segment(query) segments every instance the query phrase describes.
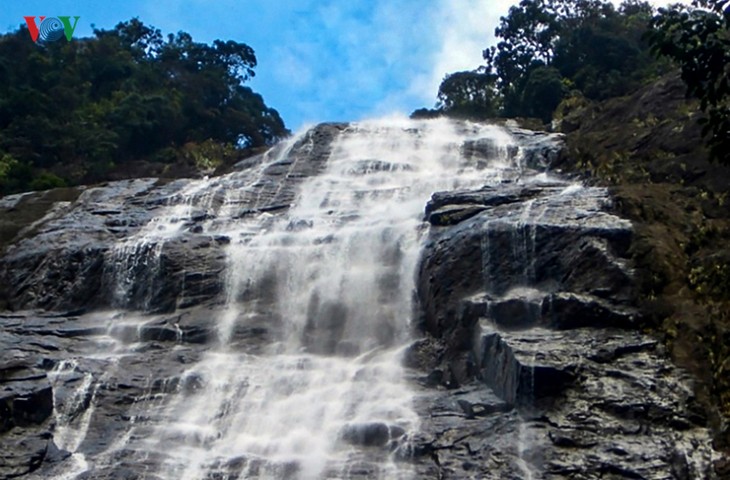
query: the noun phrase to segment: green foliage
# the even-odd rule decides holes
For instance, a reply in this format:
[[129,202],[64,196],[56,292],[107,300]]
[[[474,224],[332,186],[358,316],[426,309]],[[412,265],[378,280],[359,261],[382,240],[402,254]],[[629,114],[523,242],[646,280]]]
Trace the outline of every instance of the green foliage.
[[56,175],[49,172],[45,171],[34,177],[29,186],[30,186],[31,190],[44,190],[61,187],[65,187],[66,185],[65,181]]
[[718,258],[709,264],[697,266],[691,269],[688,280],[691,287],[700,295],[716,300],[725,300],[730,299],[730,263],[727,258]]
[[532,70],[526,82],[522,95],[522,103],[525,107],[528,116],[539,118],[546,123],[550,121],[553,113],[563,98],[567,93],[567,89],[558,70],[552,67],[539,67]]
[[472,72],[460,72],[447,75],[439,91],[438,110],[448,114],[487,107],[499,115],[509,117],[536,117],[548,122],[557,106],[568,91],[575,90],[591,101],[624,95],[634,90],[644,82],[666,71],[666,63],[653,57],[644,38],[654,12],[649,3],[637,0],[627,0],[617,8],[608,0],[521,0],[519,4],[512,6],[494,31],[499,43],[483,52],[486,65]]
[[709,301],[706,305],[706,310],[708,314],[708,323],[702,331],[697,336],[697,343],[703,347],[702,359],[706,361],[706,372],[709,376],[709,382],[710,392],[717,402],[720,413],[726,417],[730,417],[730,376],[727,372],[730,368],[730,332],[727,327],[730,323],[730,316],[727,303]]
[[443,113],[442,111],[435,109],[421,108],[416,110],[411,113],[410,118],[415,119],[429,119],[436,118],[442,115]]
[[9,178],[12,173],[13,169],[18,165],[18,161],[10,155],[6,154],[0,156],[0,182],[5,182]]
[[688,94],[700,100],[701,106],[706,116],[701,120],[704,124],[703,133],[708,139],[712,156],[721,162],[730,163],[730,0],[695,0],[691,7],[679,4],[665,9],[661,9],[652,22],[654,29],[648,37],[654,52],[672,59],[679,64]]
[[[266,106],[261,96],[242,84],[253,77],[257,61],[253,50],[243,43],[216,40],[210,45],[193,41],[189,34],[182,32],[164,37],[159,31],[134,18],[109,30],[94,30],[94,37],[38,45],[30,41],[26,26],[0,37],[0,195],[30,188],[48,188],[60,185],[93,182],[106,179],[112,171],[134,175],[124,167],[138,160],[154,160],[165,157],[186,161],[190,146],[210,141],[231,151],[271,144],[288,134],[278,112]],[[225,155],[225,161],[233,161],[232,155]]]
[[27,185],[32,179],[32,169],[25,163],[19,161],[11,155],[0,153],[0,192],[6,191],[10,192],[19,190],[21,186]]
[[506,100],[506,113],[510,115],[530,115],[536,108],[544,112],[544,106],[534,107],[528,103],[535,97],[524,94],[533,70],[551,66],[565,79],[564,84],[576,89],[588,99],[602,99],[623,95],[636,88],[645,77],[656,67],[642,38],[648,27],[653,10],[647,2],[627,1],[617,10],[612,3],[599,0],[522,0],[519,5],[512,7],[495,32],[501,40],[496,47],[484,52],[485,59],[498,75],[500,88]]
[[439,87],[437,108],[442,111],[453,116],[476,118],[489,118],[497,115],[499,103],[495,86],[496,76],[476,71],[463,71],[447,75]]
[[209,139],[200,143],[189,143],[184,146],[183,153],[185,159],[194,164],[196,168],[202,171],[211,172],[221,165],[236,158],[236,152],[230,144],[221,144]]

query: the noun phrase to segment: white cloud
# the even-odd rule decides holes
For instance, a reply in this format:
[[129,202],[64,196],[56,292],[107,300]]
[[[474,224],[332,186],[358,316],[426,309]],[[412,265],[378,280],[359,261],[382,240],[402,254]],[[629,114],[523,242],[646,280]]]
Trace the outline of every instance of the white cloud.
[[482,51],[494,41],[494,29],[498,25],[500,16],[506,14],[512,2],[505,0],[492,1],[474,0],[453,0],[445,3],[441,14],[442,22],[438,27],[442,36],[442,46],[436,57],[432,81],[440,81],[445,73],[475,68],[477,66],[483,64]]
[[312,71],[312,65],[303,59],[314,57],[311,45],[304,43],[299,43],[293,47],[285,49],[279,46],[273,50],[272,55],[275,58],[273,75],[280,79],[282,83],[301,89],[313,83],[314,75]]
[[[432,53],[431,66],[429,71],[413,77],[408,94],[419,98],[427,106],[433,105],[440,84],[446,74],[466,70],[472,70],[483,64],[482,51],[495,43],[494,30],[498,26],[500,18],[508,13],[510,7],[519,2],[510,0],[442,0],[432,29],[439,38],[439,48]],[[656,7],[676,3],[680,0],[648,0]],[[617,6],[622,0],[612,0]]]
[[414,78],[410,87],[410,93],[420,98],[427,105],[432,105],[441,82],[447,73],[465,70],[471,70],[483,64],[482,51],[494,41],[493,32],[499,21],[500,16],[506,14],[509,8],[514,2],[507,0],[442,0],[432,31],[439,37],[439,49],[433,52],[430,70]]
[[[263,93],[268,103],[279,109],[294,129],[303,122],[325,120],[356,120],[367,116],[388,114],[397,111],[407,113],[421,107],[433,107],[440,82],[447,73],[474,69],[483,64],[482,50],[495,43],[493,33],[500,20],[517,0],[353,0],[344,3],[339,0],[312,0],[309,6],[301,7],[297,0],[288,0],[289,8],[266,9],[259,20],[263,22],[277,21],[282,25],[272,29],[277,33],[260,36],[261,50],[254,42],[261,64],[252,86]],[[665,4],[671,0],[656,0]]]
[[262,60],[261,73],[253,83],[264,91],[266,99],[273,98],[294,121],[293,126],[308,120],[355,120],[376,112],[409,111],[423,103],[420,97],[415,99],[407,93],[412,75],[427,75],[430,71],[433,52],[439,48],[438,38],[433,35],[437,8],[425,8],[419,3],[412,0],[360,0],[346,3],[335,0],[323,1],[304,15],[289,15],[288,28],[280,33],[275,45]]

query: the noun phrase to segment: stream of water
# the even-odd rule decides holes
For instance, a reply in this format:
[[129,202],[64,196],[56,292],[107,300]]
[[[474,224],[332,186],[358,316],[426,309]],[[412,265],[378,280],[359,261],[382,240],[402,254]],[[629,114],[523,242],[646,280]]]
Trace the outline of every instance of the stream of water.
[[[382,479],[412,478],[408,462],[397,461],[420,424],[413,406],[413,390],[404,376],[402,354],[411,339],[415,270],[424,231],[423,208],[433,192],[500,182],[504,173],[516,166],[511,136],[500,127],[438,120],[423,122],[395,118],[348,125],[337,136],[323,171],[301,182],[294,204],[283,213],[239,216],[234,208],[258,181],[255,174],[249,183],[232,185],[230,178],[196,180],[182,190],[182,197],[163,209],[156,219],[112,251],[115,305],[122,306],[132,291],[154,275],[139,277],[139,268],[158,268],[161,244],[184,231],[182,220],[201,210],[211,218],[205,221],[206,232],[232,239],[227,247],[225,303],[210,321],[216,324],[216,338],[208,351],[181,373],[178,391],[162,404],[149,403],[155,422],[143,435],[128,435],[125,447],[157,459],[148,470],[150,479],[257,478],[355,478],[363,468]],[[294,145],[302,145],[303,133],[269,155],[258,169],[286,161]],[[487,159],[463,153],[465,140],[489,141],[493,155]],[[246,340],[262,324],[271,334],[263,347],[251,350]],[[75,463],[90,471],[94,470],[94,459],[83,458]],[[74,438],[63,445],[73,452],[82,439]],[[147,296],[143,308],[152,307]]]

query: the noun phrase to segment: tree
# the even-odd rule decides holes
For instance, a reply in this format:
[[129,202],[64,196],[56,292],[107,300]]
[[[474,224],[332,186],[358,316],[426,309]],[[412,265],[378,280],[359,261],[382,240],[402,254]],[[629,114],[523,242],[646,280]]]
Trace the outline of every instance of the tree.
[[511,7],[507,15],[500,18],[500,24],[495,30],[495,36],[500,40],[495,47],[485,50],[483,56],[487,63],[487,68],[495,73],[498,79],[498,86],[504,98],[506,116],[527,116],[530,107],[522,103],[524,89],[532,71],[537,68],[553,65],[556,48],[563,32],[573,29],[578,19],[597,9],[601,2],[578,0],[521,0],[518,5]]
[[[189,149],[204,143],[208,151],[234,151],[271,144],[289,134],[277,111],[265,105],[263,98],[244,85],[253,76],[257,61],[254,51],[245,43],[217,40],[210,44],[195,42],[189,34],[182,32],[164,37],[159,30],[133,19],[108,30],[94,30],[94,36],[71,41],[36,44],[29,40],[28,29],[22,25],[17,31],[0,36],[0,195],[29,188],[47,188],[64,183],[71,185],[107,179],[115,169],[117,175],[135,175],[127,166],[142,162],[187,162]],[[220,145],[218,149],[210,147],[214,142]]]
[[699,98],[701,108],[706,115],[703,119],[703,133],[707,138],[712,157],[724,163],[730,164],[730,0],[695,0],[691,7],[677,4],[661,10],[652,22],[654,30],[649,36],[654,52],[670,58],[679,64],[682,78],[687,86],[687,94]]
[[567,93],[567,89],[558,70],[552,67],[539,67],[532,70],[526,82],[522,95],[522,103],[528,116],[538,118],[547,124],[551,119],[553,113]]
[[648,43],[643,40],[653,13],[652,7],[648,3],[632,1],[623,3],[618,11],[610,7],[602,9],[601,13],[583,18],[575,28],[565,32],[557,42],[554,65],[564,77],[570,80],[572,87],[580,91],[586,98],[598,100],[624,95],[638,88],[645,79],[653,76],[663,68],[651,55]]
[[495,84],[496,77],[492,74],[476,71],[463,71],[447,75],[439,87],[437,108],[442,111],[453,116],[476,118],[487,118],[497,116],[499,105]]
[[569,89],[590,100],[599,100],[627,94],[649,79],[657,77],[667,70],[667,62],[654,58],[645,37],[654,13],[652,6],[644,0],[626,0],[617,8],[608,0],[522,0],[510,8],[495,30],[497,44],[483,51],[485,65],[472,71],[457,72],[446,76],[439,89],[437,110],[420,110],[413,115],[428,117],[438,114],[478,116],[539,117],[545,122],[549,121],[555,108]]
[[504,114],[508,116],[523,116],[531,114],[532,106],[525,103],[525,90],[534,70],[553,66],[569,85],[590,99],[601,99],[625,94],[633,89],[647,76],[652,74],[657,62],[650,57],[648,45],[641,39],[648,28],[653,10],[649,3],[636,0],[625,1],[617,10],[612,3],[599,0],[523,0],[516,6],[511,7],[507,16],[502,17],[494,33],[500,40],[496,46],[483,52],[488,68],[496,74],[498,87],[504,99]]

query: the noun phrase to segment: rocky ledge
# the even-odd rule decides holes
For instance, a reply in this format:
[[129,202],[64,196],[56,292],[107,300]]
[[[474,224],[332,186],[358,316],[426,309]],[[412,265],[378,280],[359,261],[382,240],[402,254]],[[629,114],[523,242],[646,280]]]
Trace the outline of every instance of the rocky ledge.
[[[0,201],[0,240],[0,306],[10,310],[44,309],[50,311],[79,311],[114,305],[128,308],[164,312],[212,301],[222,292],[223,246],[230,242],[229,238],[204,231],[203,222],[256,216],[262,213],[275,214],[286,210],[294,200],[297,186],[302,180],[319,172],[327,160],[332,140],[344,126],[336,124],[324,124],[308,132],[296,145],[282,144],[265,154],[244,160],[233,173],[210,179],[165,182],[154,178],[118,181],[92,187],[81,187],[72,191],[34,192],[9,196]],[[183,234],[166,237],[161,219],[185,226]],[[129,264],[129,257],[144,258],[136,264]],[[130,285],[127,290],[119,292],[119,283]]]
[[673,365],[661,344],[641,332],[642,318],[635,306],[635,284],[627,252],[632,240],[632,224],[613,215],[606,189],[571,186],[558,180],[537,177],[527,184],[508,183],[474,190],[435,193],[424,214],[433,226],[419,266],[418,295],[422,307],[421,330],[425,336],[408,351],[407,360],[424,390],[420,407],[425,424],[414,446],[419,472],[424,478],[665,479],[721,478],[722,459],[712,448],[706,415],[694,397],[692,377]]
[[[514,129],[510,131],[521,146],[508,152],[521,168],[503,181],[475,190],[434,193],[424,213],[430,228],[417,271],[417,340],[405,353],[421,419],[417,436],[381,423],[351,425],[341,439],[358,448],[363,461],[352,467],[351,478],[372,478],[377,461],[394,459],[411,464],[414,478],[544,479],[721,479],[726,461],[712,449],[706,416],[695,400],[692,379],[671,363],[661,344],[641,332],[642,318],[635,306],[634,274],[628,254],[632,239],[632,224],[613,215],[606,190],[572,185],[536,172],[555,160],[559,137]],[[223,295],[224,245],[235,240],[205,229],[219,221],[251,219],[252,230],[288,209],[300,180],[321,170],[340,125],[323,125],[311,131],[285,155],[252,158],[230,175],[195,182],[142,179],[64,191],[18,195],[0,200],[3,255],[0,259],[0,300],[8,311],[0,315],[0,478],[50,478],[78,470],[80,479],[135,479],[161,461],[148,451],[133,451],[165,417],[164,406],[171,396],[204,388],[199,378],[183,374],[218,338],[209,320],[219,315]],[[252,354],[278,336],[276,319],[263,312],[232,332],[231,348]],[[478,162],[492,157],[495,143],[486,140],[464,144],[461,152]],[[165,237],[161,213],[167,222],[185,226],[174,238]],[[223,466],[208,478],[235,478],[236,465]],[[95,471],[84,473],[84,458],[94,458]]]

